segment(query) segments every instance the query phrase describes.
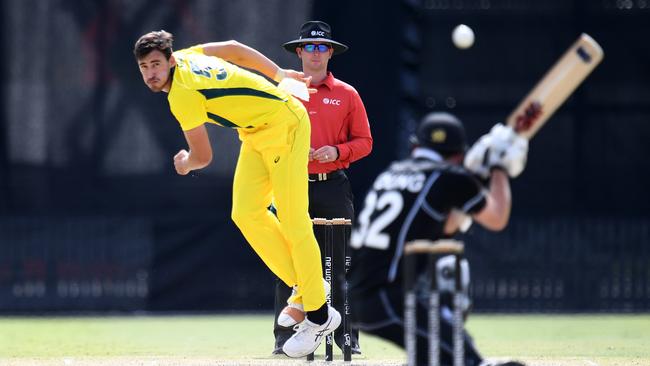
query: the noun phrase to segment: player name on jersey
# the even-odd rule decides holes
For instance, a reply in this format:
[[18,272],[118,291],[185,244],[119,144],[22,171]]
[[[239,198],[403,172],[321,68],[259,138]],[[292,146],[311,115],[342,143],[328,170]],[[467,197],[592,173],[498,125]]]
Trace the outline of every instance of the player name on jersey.
[[398,190],[402,191],[406,190],[413,193],[416,193],[421,191],[428,175],[419,170],[431,168],[432,164],[431,162],[423,162],[419,163],[410,161],[408,162],[399,162],[392,165],[390,170],[386,171],[378,176],[373,185],[373,190]]
[[414,193],[421,191],[426,178],[425,174],[421,173],[402,173],[394,174],[394,172],[387,172],[380,175],[373,185],[374,190],[407,190]]

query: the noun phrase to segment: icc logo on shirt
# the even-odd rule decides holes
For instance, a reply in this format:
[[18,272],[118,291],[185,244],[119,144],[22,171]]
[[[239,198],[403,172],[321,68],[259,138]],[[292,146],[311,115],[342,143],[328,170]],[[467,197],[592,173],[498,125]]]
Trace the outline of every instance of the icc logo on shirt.
[[323,98],[323,102],[324,104],[335,105],[339,106],[341,104],[341,100],[337,99]]

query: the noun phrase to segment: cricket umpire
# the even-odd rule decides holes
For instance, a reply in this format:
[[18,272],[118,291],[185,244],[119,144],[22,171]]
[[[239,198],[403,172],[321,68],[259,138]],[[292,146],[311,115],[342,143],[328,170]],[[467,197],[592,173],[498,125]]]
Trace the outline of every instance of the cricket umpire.
[[[354,219],[353,195],[346,171],[350,164],[368,155],[371,151],[373,142],[368,119],[364,105],[357,91],[350,85],[336,78],[328,69],[328,64],[332,56],[341,54],[347,50],[347,46],[333,39],[331,28],[327,23],[320,21],[308,21],[301,26],[298,38],[283,44],[285,50],[296,55],[301,61],[304,75],[311,78],[311,87],[316,89],[316,93],[311,95],[309,101],[302,101],[308,112],[311,123],[311,144],[308,167],[309,177],[309,213],[312,218],[345,218]],[[286,304],[292,290],[279,279],[276,284],[275,307],[276,320],[274,326],[275,343],[274,354],[282,353],[282,345],[292,334],[291,327],[297,322],[291,315],[301,311],[299,304]],[[337,273],[334,282],[335,289],[333,301],[336,308],[344,312],[342,292],[345,274]],[[358,342],[358,331],[353,331],[351,338],[352,353],[360,353]],[[334,243],[334,259],[342,258],[343,247]],[[342,348],[343,329],[339,328],[335,334],[336,343]],[[335,268],[343,268],[343,263],[334,263]],[[322,252],[324,243],[319,243]]]
[[[499,124],[477,142],[467,154],[466,161],[471,170],[463,167],[466,144],[465,130],[460,120],[449,113],[433,112],[424,117],[412,139],[414,148],[409,158],[394,162],[377,177],[368,193],[352,234],[351,244],[355,261],[351,268],[350,288],[351,300],[357,305],[352,309],[353,326],[404,347],[404,336],[402,272],[402,256],[405,243],[416,239],[435,240],[453,237],[472,219],[488,229],[495,231],[502,230],[508,224],[511,207],[511,196],[509,178],[518,176],[524,168],[528,148],[527,140],[517,136],[510,128]],[[417,365],[426,365],[428,342],[426,300],[419,299],[417,309]],[[450,312],[443,309],[441,317],[440,365],[452,365]],[[465,333],[465,353],[466,365],[479,365],[483,360],[469,336]],[[486,188],[473,173],[477,172],[490,180]],[[418,267],[417,273],[426,273],[423,267]]]

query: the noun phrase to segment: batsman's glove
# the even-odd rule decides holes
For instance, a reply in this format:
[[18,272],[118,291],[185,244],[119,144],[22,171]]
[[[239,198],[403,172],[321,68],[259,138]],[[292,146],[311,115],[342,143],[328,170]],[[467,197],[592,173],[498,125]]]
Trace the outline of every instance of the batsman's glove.
[[464,164],[466,168],[484,179],[488,178],[492,169],[497,168],[504,169],[512,179],[519,176],[524,169],[527,161],[528,145],[528,140],[516,134],[512,128],[499,123],[494,126],[489,133],[481,137],[470,149],[466,154]]
[[504,169],[511,178],[515,178],[521,174],[525,167],[527,161],[528,145],[528,140],[518,135],[511,127],[500,124],[496,124],[490,132],[491,140],[491,145],[489,149],[488,159],[488,165],[491,169],[496,167]]
[[483,179],[488,179],[490,174],[490,168],[487,164],[487,159],[486,159],[491,143],[491,136],[487,134],[481,137],[467,152],[464,159],[464,166],[473,173]]

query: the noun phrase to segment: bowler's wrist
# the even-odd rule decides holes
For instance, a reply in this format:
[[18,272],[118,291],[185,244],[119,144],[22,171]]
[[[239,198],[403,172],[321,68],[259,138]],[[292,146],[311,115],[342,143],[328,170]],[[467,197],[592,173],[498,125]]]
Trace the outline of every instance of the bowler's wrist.
[[280,81],[286,77],[286,73],[284,69],[280,68],[279,67],[276,73],[273,78],[273,80],[279,83]]

